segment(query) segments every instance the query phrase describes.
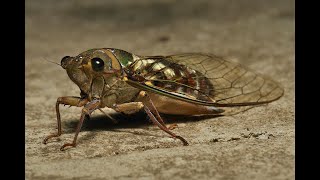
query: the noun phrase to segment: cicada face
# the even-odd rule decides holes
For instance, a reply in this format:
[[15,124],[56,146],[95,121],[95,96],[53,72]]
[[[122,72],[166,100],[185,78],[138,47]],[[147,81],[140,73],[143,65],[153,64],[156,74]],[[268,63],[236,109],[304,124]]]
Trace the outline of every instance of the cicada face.
[[119,63],[115,58],[113,54],[107,49],[91,49],[80,54],[74,57],[66,56],[61,60],[61,66],[66,70],[68,75],[73,82],[78,85],[82,92],[88,94],[92,93],[93,94],[100,94],[103,92],[93,92],[96,91],[102,91],[105,82],[104,79],[109,77],[110,78],[116,76],[121,73],[121,67]]

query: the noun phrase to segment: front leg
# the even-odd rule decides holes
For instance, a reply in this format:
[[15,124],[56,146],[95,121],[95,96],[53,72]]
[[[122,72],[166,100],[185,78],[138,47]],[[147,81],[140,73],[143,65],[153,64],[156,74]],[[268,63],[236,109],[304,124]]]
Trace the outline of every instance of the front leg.
[[62,134],[61,125],[61,119],[60,115],[59,106],[60,104],[74,106],[81,107],[85,105],[88,101],[87,99],[83,99],[79,97],[69,96],[67,97],[60,97],[57,99],[56,106],[57,124],[58,128],[58,132],[54,134],[52,134],[46,137],[43,141],[44,144],[47,144],[47,141],[52,138],[54,137],[58,137]]
[[86,115],[90,115],[93,111],[100,108],[101,101],[99,100],[101,99],[95,99],[86,104],[82,110],[82,111],[79,123],[78,123],[75,135],[72,143],[67,143],[63,145],[60,149],[62,152],[66,147],[70,146],[75,147],[76,145],[77,138],[82,126],[84,120]]

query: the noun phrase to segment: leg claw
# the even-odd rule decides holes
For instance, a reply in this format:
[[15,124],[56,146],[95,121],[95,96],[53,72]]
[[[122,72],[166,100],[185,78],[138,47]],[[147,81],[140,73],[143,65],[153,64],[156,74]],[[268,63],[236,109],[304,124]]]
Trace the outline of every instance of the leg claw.
[[178,125],[176,124],[171,124],[173,125],[169,125],[167,128],[170,130],[172,130],[178,127]]
[[47,144],[47,141],[52,138],[54,137],[58,137],[62,134],[53,134],[48,136],[43,140],[43,144]]
[[63,145],[60,149],[62,151],[64,151],[66,147],[71,146],[71,147],[75,147],[77,145],[74,143],[67,143]]
[[177,138],[182,141],[184,146],[188,146],[189,144],[184,138],[180,136],[176,136],[175,138]]

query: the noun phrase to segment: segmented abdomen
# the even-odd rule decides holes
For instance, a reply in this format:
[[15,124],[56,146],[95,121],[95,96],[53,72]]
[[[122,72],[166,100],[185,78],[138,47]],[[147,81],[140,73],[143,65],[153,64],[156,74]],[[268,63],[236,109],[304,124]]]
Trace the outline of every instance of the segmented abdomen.
[[132,75],[137,80],[145,83],[149,83],[149,85],[162,89],[168,90],[182,95],[192,99],[196,99],[208,102],[214,102],[213,98],[214,88],[210,80],[201,73],[184,65],[174,63],[162,57],[155,57],[150,58],[146,58],[140,59],[135,61],[126,68]]

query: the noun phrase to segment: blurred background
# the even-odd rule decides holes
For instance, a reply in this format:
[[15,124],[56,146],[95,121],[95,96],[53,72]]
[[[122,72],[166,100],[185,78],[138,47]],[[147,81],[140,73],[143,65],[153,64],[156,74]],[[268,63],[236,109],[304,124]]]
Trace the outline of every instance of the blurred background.
[[[26,4],[26,41],[27,52],[37,49],[41,53],[46,52],[50,57],[55,51],[78,53],[87,49],[97,47],[114,47],[138,53],[152,54],[173,53],[185,51],[215,52],[222,55],[242,56],[246,57],[260,53],[255,51],[263,51],[260,47],[270,46],[271,39],[280,44],[285,40],[273,37],[285,36],[293,42],[294,36],[289,32],[293,32],[294,2],[286,0],[281,1],[273,0],[228,0],[224,1],[216,0],[139,0],[132,1],[128,0],[107,1],[103,0],[71,0],[67,1],[61,0],[28,0]],[[272,51],[263,53],[267,55],[277,55],[277,46]]]

